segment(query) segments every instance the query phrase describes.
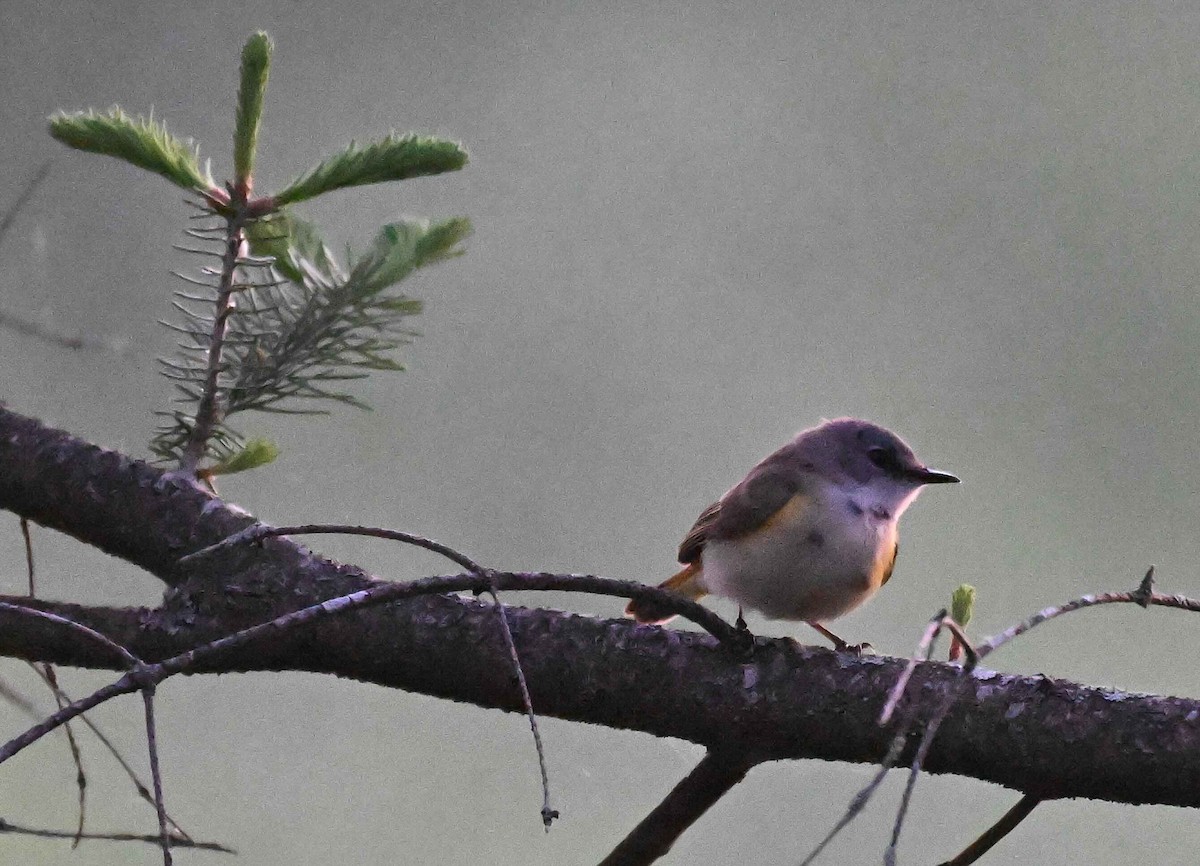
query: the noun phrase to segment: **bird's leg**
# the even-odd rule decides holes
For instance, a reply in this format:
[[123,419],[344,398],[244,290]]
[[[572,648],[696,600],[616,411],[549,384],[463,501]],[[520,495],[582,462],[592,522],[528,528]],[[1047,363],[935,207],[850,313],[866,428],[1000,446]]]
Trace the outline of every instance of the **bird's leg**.
[[735,622],[735,640],[731,643],[736,653],[745,658],[749,658],[753,653],[755,645],[755,638],[749,629],[743,615],[741,607],[740,606],[738,616]]
[[854,645],[850,645],[837,635],[827,628],[815,621],[808,621],[806,623],[832,642],[836,652],[846,652],[857,655],[860,655],[873,649],[870,643],[863,643]]

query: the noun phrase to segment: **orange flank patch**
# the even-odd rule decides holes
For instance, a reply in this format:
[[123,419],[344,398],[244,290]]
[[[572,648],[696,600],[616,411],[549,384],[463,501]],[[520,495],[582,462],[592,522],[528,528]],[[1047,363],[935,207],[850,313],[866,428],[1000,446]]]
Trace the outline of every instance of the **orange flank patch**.
[[803,518],[805,509],[812,503],[812,497],[801,494],[797,494],[790,499],[761,525],[747,534],[751,535],[800,523]]

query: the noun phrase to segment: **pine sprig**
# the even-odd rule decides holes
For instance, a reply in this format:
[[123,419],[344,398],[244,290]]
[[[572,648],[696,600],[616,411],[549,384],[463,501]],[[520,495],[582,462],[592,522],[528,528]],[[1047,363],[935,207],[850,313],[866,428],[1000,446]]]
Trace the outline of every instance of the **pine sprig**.
[[[260,280],[241,289],[237,314],[230,317],[221,379],[223,418],[251,410],[290,414],[328,414],[321,402],[371,408],[346,389],[346,383],[367,377],[369,371],[393,371],[405,369],[393,354],[416,335],[407,321],[422,310],[420,300],[387,291],[415,270],[461,254],[460,243],[470,231],[469,221],[458,217],[441,221],[407,220],[385,226],[362,257],[348,270],[335,260],[311,224],[288,213],[257,223],[249,233],[254,255],[277,255],[276,275],[298,274],[299,279]],[[179,302],[187,324],[174,326],[183,338],[180,359],[163,362],[165,374],[174,379],[184,402],[194,401],[199,392],[205,342],[205,315]],[[158,433],[151,447],[160,457],[173,458],[188,437],[192,418],[178,411]],[[244,446],[241,436],[223,421],[209,453],[227,463]],[[187,299],[203,302],[203,295]]]
[[426,220],[409,220],[384,227],[368,252],[344,277],[336,262],[327,268],[294,255],[304,278],[301,283],[272,291],[269,298],[254,298],[255,308],[239,312],[233,334],[245,338],[241,349],[234,352],[238,373],[229,393],[229,411],[258,410],[320,412],[325,410],[299,401],[333,401],[368,409],[359,399],[341,390],[339,383],[365,377],[368,370],[404,370],[392,354],[417,334],[407,327],[407,320],[421,311],[420,300],[385,292],[415,269],[436,263],[461,252],[458,245],[470,230],[468,220],[456,218],[433,223]]
[[179,140],[168,132],[165,125],[150,118],[130,117],[115,105],[104,115],[91,110],[72,113],[58,112],[49,119],[50,135],[69,147],[120,159],[164,177],[182,188],[203,192],[213,188],[214,182],[206,169],[202,170],[199,163],[198,148],[189,140]]
[[281,207],[311,198],[334,190],[353,186],[408,179],[461,169],[467,163],[467,154],[460,144],[446,139],[410,134],[399,136],[394,133],[382,140],[362,147],[352,143],[343,151],[327,159],[273,196],[274,203]]
[[181,470],[212,482],[213,476],[255,468],[273,460],[278,450],[263,439],[246,440],[226,422],[230,416],[249,410],[289,413],[324,413],[323,401],[368,408],[345,384],[379,370],[403,370],[394,353],[416,335],[406,323],[422,309],[418,300],[388,290],[416,269],[460,254],[470,224],[464,219],[402,221],[384,226],[363,255],[339,264],[314,227],[291,212],[289,205],[338,189],[437,174],[463,168],[468,156],[459,143],[437,137],[393,134],[363,147],[352,143],[273,195],[255,195],[253,173],[274,45],[264,32],[252,34],[242,49],[233,141],[234,178],[217,186],[191,141],[178,139],[151,118],[131,117],[115,106],[107,112],[57,113],[49,119],[52,136],[70,147],[119,159],[162,176],[199,196],[197,219],[213,218],[209,225],[194,224],[184,232],[194,241],[178,249],[208,258],[196,275],[175,274],[188,285],[172,302],[179,317],[163,324],[178,335],[179,354],[161,361],[163,373],[177,389],[176,407],[165,413],[150,447],[160,458],[177,460]]

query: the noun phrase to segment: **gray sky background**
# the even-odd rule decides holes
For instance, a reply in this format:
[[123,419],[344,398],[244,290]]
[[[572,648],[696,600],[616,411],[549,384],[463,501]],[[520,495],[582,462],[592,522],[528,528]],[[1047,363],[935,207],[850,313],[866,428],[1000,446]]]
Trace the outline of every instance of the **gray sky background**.
[[[898,430],[929,463],[962,475],[961,487],[928,491],[905,518],[903,552],[893,581],[837,629],[886,653],[908,654],[926,620],[962,581],[979,587],[978,635],[991,634],[1043,607],[1092,590],[1130,587],[1155,562],[1163,589],[1200,595],[1195,432],[1200,421],[1197,156],[1200,12],[1182,3],[532,3],[377,3],[351,10],[314,2],[0,4],[0,153],[6,205],[48,155],[53,174],[0,248],[3,309],[53,326],[127,340],[128,355],[73,353],[0,331],[3,397],[11,406],[104,444],[145,455],[153,417],[171,396],[152,359],[168,352],[169,268],[196,264],[172,249],[187,214],[174,187],[115,162],[66,151],[44,133],[50,111],[120,103],[197,139],[219,177],[227,174],[238,49],[252,29],[267,29],[277,44],[261,143],[259,189],[271,190],[350,140],[415,129],[463,139],[473,159],[461,174],[337,194],[305,210],[336,243],[366,244],[378,225],[403,214],[472,217],[468,256],[414,277],[408,290],[428,302],[406,373],[371,381],[361,392],[378,410],[297,422],[245,418],[243,429],[276,437],[286,451],[276,466],[225,483],[223,493],[269,522],[350,521],[424,531],[496,567],[583,571],[657,582],[671,571],[676,544],[699,511],[770,450],[823,416],[862,415]],[[522,718],[324,678],[297,675],[196,678],[167,683],[159,706],[169,808],[192,833],[236,846],[245,862],[591,863],[607,851],[700,756],[692,745],[547,720],[544,729],[559,823],[544,836],[533,750]],[[803,762],[761,768],[684,837],[666,863],[795,863],[829,829],[869,769]],[[989,661],[1131,690],[1198,695],[1196,620],[1177,613],[1105,609],[1048,626]],[[1200,829],[1184,810],[1048,803],[985,861],[1194,864]],[[1015,794],[968,780],[922,778],[904,837],[902,863],[946,858],[1011,805]],[[36,536],[43,593],[96,603],[155,604],[161,585],[125,565],[40,531]],[[76,791],[65,745],[46,741],[2,769],[0,818],[70,828]],[[153,819],[95,744],[88,743],[92,828],[151,831]],[[322,539],[317,548],[397,580],[443,571],[438,561],[375,541]],[[902,781],[898,775],[823,862],[879,862]],[[21,863],[155,863],[156,851],[92,843],[73,856],[65,844],[2,839],[0,850]],[[102,708],[97,717],[141,761],[140,707],[130,700]],[[16,519],[0,535],[10,592],[23,586]],[[557,597],[536,602],[617,616],[617,601]],[[803,629],[751,620],[752,629],[813,640]],[[105,679],[66,671],[75,692]],[[36,691],[18,663],[0,675]],[[25,720],[5,707],[0,722],[13,733]]]

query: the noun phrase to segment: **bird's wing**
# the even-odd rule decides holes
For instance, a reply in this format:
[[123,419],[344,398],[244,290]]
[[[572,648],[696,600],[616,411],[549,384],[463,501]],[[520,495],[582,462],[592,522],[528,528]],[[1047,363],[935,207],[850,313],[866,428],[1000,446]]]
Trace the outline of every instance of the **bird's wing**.
[[737,538],[751,533],[764,525],[798,494],[804,493],[803,487],[806,474],[793,462],[778,451],[753,468],[744,480],[729,490],[721,499],[704,510],[680,545],[678,558],[681,563],[693,563],[699,561],[705,543],[711,539],[723,540]]
[[710,529],[717,517],[722,506],[722,502],[718,501],[707,507],[701,514],[687,534],[680,545],[678,553],[678,561],[685,564],[690,564],[698,561]]

